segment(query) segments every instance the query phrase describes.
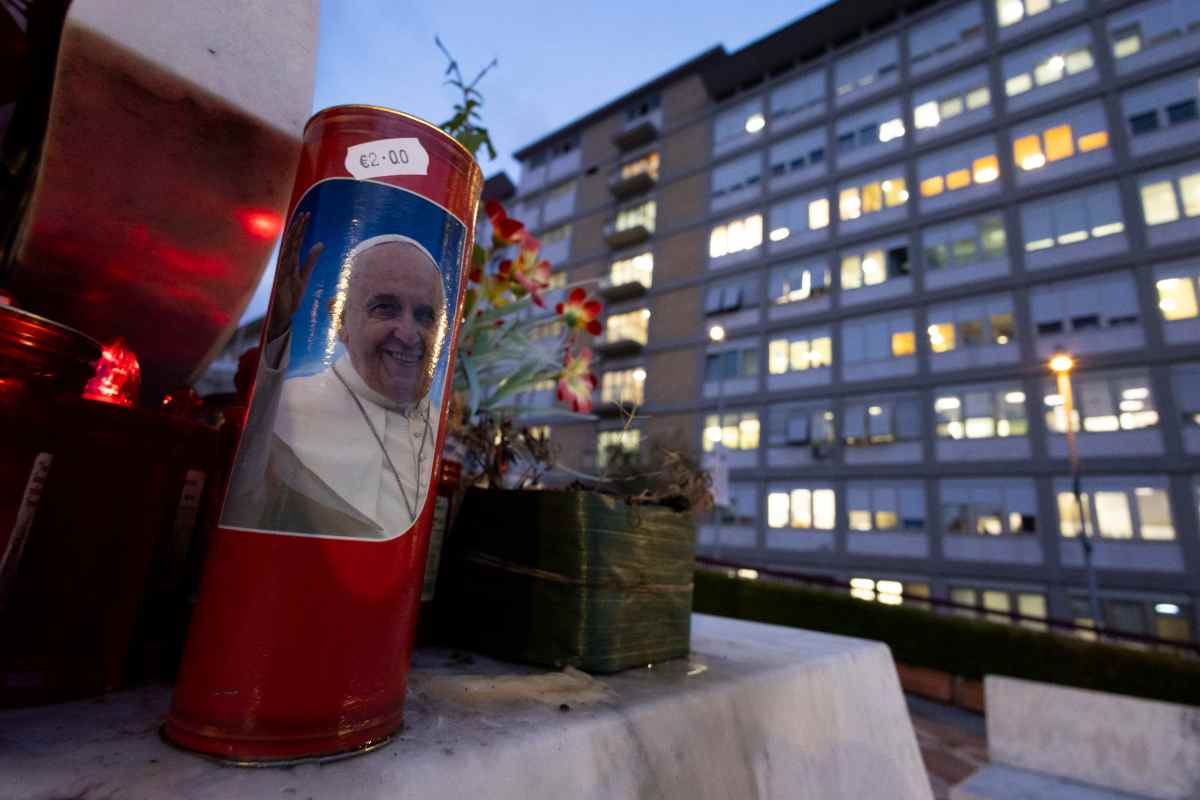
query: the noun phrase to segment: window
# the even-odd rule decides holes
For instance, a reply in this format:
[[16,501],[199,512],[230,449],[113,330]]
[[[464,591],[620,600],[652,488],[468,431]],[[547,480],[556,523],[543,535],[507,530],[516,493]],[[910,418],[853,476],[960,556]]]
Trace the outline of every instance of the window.
[[831,445],[836,441],[834,412],[825,405],[802,405],[791,404],[774,406],[771,410],[769,420],[769,440],[772,446],[785,446],[792,447],[811,446],[818,447]]
[[656,93],[647,96],[626,107],[625,112],[626,121],[631,123],[649,116],[660,107],[660,96]]
[[1086,28],[1079,28],[1043,41],[1009,55],[1003,59],[1002,67],[1006,96],[1016,97],[1057,83],[1065,78],[1087,73],[1094,68],[1090,35]]
[[843,442],[848,446],[855,447],[881,445],[902,441],[912,441],[920,438],[922,429],[920,405],[916,397],[895,398],[849,402],[845,407],[843,421]]
[[615,221],[614,228],[618,231],[626,230],[640,226],[652,233],[655,229],[656,211],[656,201],[648,200],[635,205],[618,211]]
[[771,147],[768,156],[770,174],[775,179],[798,173],[810,168],[825,164],[826,149],[825,145],[826,139],[824,129],[818,128],[798,134]]
[[1010,624],[1014,621],[1013,612],[1033,619],[1019,621],[1020,626],[1035,630],[1046,630],[1046,624],[1041,621],[1047,618],[1046,594],[1023,591],[1011,591],[1007,589],[982,589],[959,587],[952,587],[950,591],[950,600],[963,607],[952,612],[957,616],[976,618],[981,617],[981,611],[988,621],[996,623]]
[[[1184,427],[1200,427],[1200,364],[1177,364],[1173,369],[1173,379],[1176,400]],[[1200,483],[1197,490],[1200,491]]]
[[927,330],[931,349],[934,354],[949,352],[959,349],[1007,345],[1015,340],[1012,300],[1008,295],[968,300],[931,308],[928,315],[929,324]]
[[1153,173],[1139,176],[1139,187],[1143,212],[1147,226],[1154,226],[1177,221],[1182,217],[1200,217],[1200,162],[1190,162]]
[[752,307],[758,304],[758,280],[751,277],[739,279],[732,283],[726,282],[708,287],[706,291],[704,310],[706,315],[719,314],[736,311],[746,307]]
[[602,431],[597,434],[596,464],[598,469],[604,469],[611,463],[620,460],[623,456],[636,458],[639,452],[640,444],[640,431],[636,429],[625,429],[627,430]]
[[1000,177],[999,162],[996,156],[994,139],[987,137],[923,157],[918,163],[919,188],[922,197],[928,198],[978,185],[991,184]]
[[843,323],[842,342],[842,361],[848,365],[884,361],[895,358],[915,356],[915,339],[911,314],[905,313],[896,315],[875,317]]
[[852,577],[850,581],[850,596],[865,601],[874,601],[888,605],[902,605],[906,600],[915,607],[929,608],[930,589],[927,582],[906,582],[882,579],[878,580],[867,577]]
[[772,120],[785,123],[793,119],[802,119],[817,115],[823,112],[825,105],[825,72],[818,71],[799,78],[775,89],[770,96],[770,107]]
[[1115,184],[1107,183],[1051,197],[1043,201],[1026,204],[1021,209],[1025,252],[1034,252],[1110,236],[1124,231],[1118,191]]
[[612,285],[617,286],[637,282],[648,288],[652,285],[653,263],[653,254],[648,251],[634,256],[614,261],[611,266],[610,273],[610,280]]
[[1160,0],[1155,2],[1137,4],[1128,10],[1111,16],[1107,22],[1108,34],[1114,57],[1119,61],[1133,55],[1177,43],[1200,30],[1200,8],[1191,0]]
[[913,97],[913,111],[914,125],[918,131],[935,129],[943,123],[989,107],[992,102],[986,69],[981,67],[966,73],[917,90]]
[[[1081,374],[1073,377],[1072,384],[1074,413],[1071,426],[1074,431],[1082,430],[1089,432],[1111,432],[1121,430],[1135,430],[1156,427],[1159,419],[1152,393],[1148,374],[1144,372],[1110,374]],[[1067,424],[1064,400],[1053,383],[1047,383],[1044,389],[1044,400],[1047,428],[1054,433],[1065,433]]]
[[838,59],[834,68],[834,82],[839,103],[846,102],[852,95],[863,94],[880,89],[894,82],[897,76],[899,57],[897,40],[892,37]]
[[644,401],[643,389],[646,375],[644,368],[639,367],[631,369],[611,371],[603,373],[601,397],[602,402],[641,405]]
[[1056,284],[1036,289],[1031,293],[1031,315],[1038,337],[1057,337],[1069,332],[1077,333],[1109,329],[1138,324],[1139,315],[1133,282],[1127,272],[1095,277],[1086,281]]
[[830,270],[824,262],[789,262],[775,267],[771,272],[769,280],[770,296],[775,304],[784,304],[802,301],[828,294],[830,279]]
[[1027,18],[1036,16],[1056,6],[1070,2],[1070,0],[995,0],[998,24],[1002,28],[1016,24]]
[[1000,438],[1026,435],[1028,430],[1025,409],[1025,394],[1019,385],[1002,386],[978,386],[941,389],[935,395],[934,408],[937,419],[936,435],[940,438],[958,440]]
[[[1158,307],[1165,322],[1192,319],[1200,315],[1197,300],[1197,286],[1200,279],[1200,270],[1193,266],[1187,266],[1168,270],[1158,269],[1155,274],[1163,276],[1156,279],[1156,287],[1158,298]],[[1168,275],[1162,274],[1167,271],[1175,274]]]
[[803,530],[833,530],[836,526],[836,499],[835,490],[831,488],[813,488],[805,487],[781,491],[771,490],[768,495],[768,526],[775,529],[788,528]]
[[[1175,534],[1165,480],[1145,478],[1085,478],[1079,504],[1072,492],[1069,478],[1056,480],[1056,488],[1060,532],[1063,537],[1072,538],[1078,536],[1086,524],[1087,533],[1110,539],[1134,539],[1150,541],[1175,540]],[[1083,521],[1081,526],[1080,504],[1082,504]]]
[[831,340],[827,332],[810,333],[798,333],[788,336],[772,339],[769,344],[768,358],[769,372],[773,375],[780,375],[798,371],[828,367],[832,365],[832,355]]
[[939,64],[983,47],[983,19],[980,5],[975,1],[960,5],[925,22],[915,26],[908,34],[909,60],[914,73],[932,68],[937,65],[925,63],[936,60]]
[[861,482],[850,482],[847,486],[847,504],[848,526],[851,531],[923,531],[925,527],[925,499],[923,490],[917,483],[899,483],[891,485],[880,485]]
[[866,150],[894,141],[898,142],[906,134],[899,101],[890,101],[839,119],[835,130],[838,158],[843,159],[850,154]]
[[758,135],[766,127],[761,98],[756,98],[739,104],[718,114],[714,122],[714,130],[713,134],[714,148],[718,151],[726,150],[744,141],[748,141]]
[[871,180],[855,185],[841,187],[839,191],[839,216],[842,221],[855,219],[890,208],[902,206],[907,202],[909,196],[904,179],[900,174],[898,166],[896,175],[878,180]]
[[759,246],[762,241],[762,215],[754,214],[744,218],[731,221],[715,227],[710,233],[709,252],[710,257],[715,258],[752,249]]
[[551,245],[569,240],[571,233],[571,224],[566,224],[543,231],[539,236],[543,249]]
[[711,197],[715,199],[730,194],[759,186],[761,181],[761,157],[759,153],[753,153],[717,167],[713,170],[711,180]]
[[1034,535],[1037,531],[1037,505],[1036,494],[1032,481],[1028,480],[944,480],[941,485],[943,531],[948,534],[989,536],[1020,535]]
[[1048,164],[1109,147],[1109,138],[1105,115],[1102,107],[1098,103],[1081,106],[1021,125],[1013,129],[1013,161],[1015,166],[1026,172],[1038,170]]
[[729,450],[756,450],[759,445],[759,420],[756,412],[734,412],[725,414],[719,418],[717,415],[708,415],[705,419],[705,431],[703,448],[705,452],[710,452],[719,444]]
[[1006,257],[1006,237],[1002,215],[991,214],[975,218],[927,228],[922,233],[926,268],[932,269],[955,268]]
[[605,341],[612,343],[624,341],[633,341],[644,345],[647,340],[648,325],[651,313],[649,309],[640,309],[618,314],[611,314],[607,320],[604,332]]
[[545,200],[543,208],[543,222],[551,222],[562,218],[570,214],[574,207],[576,191],[576,182],[571,181],[548,191],[545,196]]
[[722,350],[718,352],[706,354],[705,369],[705,383],[712,382],[756,377],[758,373],[758,356],[756,347],[752,344]]
[[1197,120],[1198,116],[1197,100],[1200,93],[1200,75],[1194,69],[1163,80],[1125,92],[1122,98],[1123,109],[1132,135],[1135,139],[1158,131],[1187,125]]
[[655,151],[623,164],[619,167],[619,176],[621,180],[627,180],[645,174],[656,181],[659,174],[660,158],[659,153]]
[[769,214],[769,237],[772,242],[781,242],[799,233],[818,231],[827,228],[829,221],[829,202],[827,198],[816,196],[806,196],[783,201],[772,205]]
[[910,275],[909,249],[905,243],[892,246],[869,247],[866,251],[843,253],[841,260],[841,285],[843,290],[849,290],[880,284],[888,280]]

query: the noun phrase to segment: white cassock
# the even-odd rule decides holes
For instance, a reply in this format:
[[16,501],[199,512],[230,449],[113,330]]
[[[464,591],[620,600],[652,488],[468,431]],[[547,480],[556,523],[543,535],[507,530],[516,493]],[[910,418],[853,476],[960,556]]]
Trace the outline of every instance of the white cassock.
[[260,363],[251,411],[243,434],[220,524],[225,527],[376,539],[394,538],[410,528],[425,502],[431,481],[438,420],[427,397],[410,407],[404,407],[369,388],[345,355],[329,368],[309,376],[284,379],[290,335],[268,344]]

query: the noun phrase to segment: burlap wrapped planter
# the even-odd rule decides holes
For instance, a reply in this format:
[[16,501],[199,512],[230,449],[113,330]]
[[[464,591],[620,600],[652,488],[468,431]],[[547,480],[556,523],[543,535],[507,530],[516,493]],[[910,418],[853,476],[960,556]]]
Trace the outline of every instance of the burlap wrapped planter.
[[693,587],[695,526],[692,514],[663,507],[626,503],[623,499],[590,492],[568,491],[470,490],[448,541],[447,572],[439,590],[442,636],[453,644],[497,657],[555,667],[572,666],[589,672],[612,672],[688,654]]

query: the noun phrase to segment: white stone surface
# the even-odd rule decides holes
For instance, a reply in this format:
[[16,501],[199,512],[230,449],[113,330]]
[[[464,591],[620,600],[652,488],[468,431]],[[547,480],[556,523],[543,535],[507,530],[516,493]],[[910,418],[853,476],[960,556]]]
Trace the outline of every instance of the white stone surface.
[[98,701],[0,713],[0,796],[3,800],[84,797],[225,799],[240,798],[367,800],[377,798],[688,798],[915,798],[933,797],[888,649],[879,643],[698,615],[693,620],[692,657],[591,680],[576,672],[548,679],[545,672],[479,657],[467,662],[440,648],[417,651],[410,680],[406,727],[395,740],[375,752],[331,764],[237,770],[171,748],[158,739],[157,730],[170,700],[163,687],[114,694]]
[[1055,777],[999,765],[989,765],[979,769],[966,780],[950,789],[949,800],[1145,800],[1142,796],[1106,790]]
[[1105,788],[1165,800],[1193,800],[1200,797],[1200,708],[990,675],[985,680],[989,756],[993,764],[1001,764]]

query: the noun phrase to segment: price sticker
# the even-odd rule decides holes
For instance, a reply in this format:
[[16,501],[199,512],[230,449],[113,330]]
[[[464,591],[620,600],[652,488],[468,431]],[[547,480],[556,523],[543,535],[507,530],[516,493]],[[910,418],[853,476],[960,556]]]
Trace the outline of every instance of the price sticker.
[[428,174],[429,156],[417,138],[393,138],[372,141],[351,146],[347,149],[345,168],[354,177],[361,180],[380,177],[403,175],[424,175]]

